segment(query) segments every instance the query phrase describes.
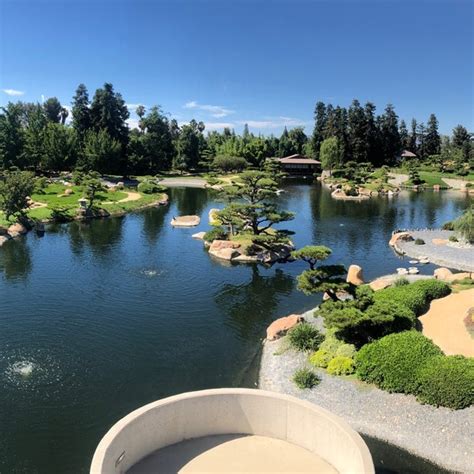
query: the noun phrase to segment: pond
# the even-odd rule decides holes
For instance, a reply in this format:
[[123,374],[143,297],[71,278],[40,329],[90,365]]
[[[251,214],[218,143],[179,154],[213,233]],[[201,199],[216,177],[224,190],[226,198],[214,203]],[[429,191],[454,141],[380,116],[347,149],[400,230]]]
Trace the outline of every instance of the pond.
[[[211,192],[199,189],[174,188],[170,192],[170,206],[150,209],[120,218],[48,226],[45,236],[41,238],[32,233],[20,240],[7,242],[0,251],[0,472],[86,473],[97,442],[113,423],[132,410],[151,401],[180,392],[208,388],[256,385],[261,342],[268,324],[275,318],[314,307],[320,300],[319,296],[304,296],[295,289],[295,278],[304,268],[302,263],[277,264],[271,267],[224,264],[210,258],[199,241],[190,238],[193,233],[206,229],[209,208],[222,206]],[[392,272],[398,267],[409,265],[393,253],[387,243],[394,228],[436,227],[456,216],[468,206],[468,197],[460,193],[406,193],[394,198],[377,198],[358,203],[332,200],[328,191],[317,184],[290,184],[279,198],[284,209],[296,211],[296,218],[286,226],[295,231],[295,245],[324,244],[334,249],[329,263],[360,264],[367,280]],[[174,215],[197,214],[203,218],[199,227],[191,229],[174,229],[168,224]],[[421,272],[432,273],[434,265],[425,265]]]

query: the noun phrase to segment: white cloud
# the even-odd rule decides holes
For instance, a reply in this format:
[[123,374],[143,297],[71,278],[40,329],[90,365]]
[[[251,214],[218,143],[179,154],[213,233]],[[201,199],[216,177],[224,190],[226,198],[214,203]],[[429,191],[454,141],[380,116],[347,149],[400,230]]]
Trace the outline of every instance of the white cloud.
[[225,128],[229,128],[231,129],[235,127],[235,124],[230,122],[205,122],[205,131],[221,130]]
[[139,120],[134,118],[130,118],[126,120],[126,122],[128,125],[129,129],[138,129]]
[[144,104],[142,104],[127,103],[125,104],[128,109],[133,112],[136,112],[137,107]]
[[200,104],[196,101],[190,101],[185,104],[182,108],[189,109],[199,110],[201,111],[208,112],[212,117],[219,118],[225,117],[235,112],[235,111],[229,109],[225,107],[217,105]]
[[10,96],[21,96],[25,94],[25,93],[26,92],[13,89],[2,89],[2,91],[6,94]]
[[242,125],[248,124],[247,125],[252,128],[264,129],[268,129],[288,127],[303,127],[309,124],[307,122],[296,118],[281,116],[277,117],[268,117],[263,120],[243,120],[236,122]]

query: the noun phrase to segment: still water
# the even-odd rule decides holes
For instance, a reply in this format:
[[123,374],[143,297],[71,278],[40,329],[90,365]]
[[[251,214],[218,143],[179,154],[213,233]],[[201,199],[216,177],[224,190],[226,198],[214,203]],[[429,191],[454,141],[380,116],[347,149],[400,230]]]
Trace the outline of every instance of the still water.
[[[319,301],[319,296],[306,297],[295,289],[295,276],[305,268],[301,263],[278,264],[271,267],[223,264],[210,258],[199,241],[190,238],[193,233],[206,229],[209,208],[222,206],[211,192],[198,189],[173,189],[169,206],[116,218],[64,225],[50,225],[42,239],[32,233],[20,240],[7,242],[0,251],[0,473],[86,473],[97,442],[113,423],[132,410],[148,402],[180,392],[215,387],[256,386],[259,348],[267,325],[276,317],[313,308]],[[394,198],[376,198],[361,203],[334,201],[326,190],[317,185],[293,184],[280,197],[282,207],[296,212],[296,218],[286,226],[297,232],[293,239],[296,245],[325,244],[334,250],[330,263],[357,264],[363,266],[366,279],[393,272],[400,265],[408,266],[386,245],[394,228],[435,227],[455,217],[468,206],[468,197],[460,193],[406,193]],[[201,225],[192,229],[174,229],[168,224],[174,215],[197,214],[202,217]],[[384,455],[386,472],[392,472],[388,458]],[[431,273],[434,267],[427,264],[421,271]],[[378,458],[383,452],[374,444]]]

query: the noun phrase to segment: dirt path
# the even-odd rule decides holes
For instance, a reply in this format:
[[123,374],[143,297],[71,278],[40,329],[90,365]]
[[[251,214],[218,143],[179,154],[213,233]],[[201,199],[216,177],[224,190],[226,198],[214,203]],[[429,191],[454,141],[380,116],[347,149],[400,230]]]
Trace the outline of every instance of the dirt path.
[[176,177],[166,178],[160,180],[159,184],[164,186],[171,187],[186,187],[203,188],[207,185],[207,181],[201,178],[183,177],[182,178]]
[[422,331],[425,336],[431,339],[448,355],[453,355],[458,354],[470,357],[474,357],[474,340],[467,331],[464,321],[470,308],[474,306],[474,289],[471,289],[452,294],[444,298],[432,301],[429,311],[419,319],[423,327]]
[[390,184],[400,188],[401,184],[409,180],[409,176],[406,174],[400,174],[390,173],[389,176],[389,184]]
[[141,194],[137,192],[126,192],[127,196],[127,197],[122,199],[116,202],[121,203],[126,202],[139,200],[141,198]]
[[454,189],[461,189],[465,190],[466,188],[467,181],[459,179],[446,178],[442,178],[443,181],[450,187]]

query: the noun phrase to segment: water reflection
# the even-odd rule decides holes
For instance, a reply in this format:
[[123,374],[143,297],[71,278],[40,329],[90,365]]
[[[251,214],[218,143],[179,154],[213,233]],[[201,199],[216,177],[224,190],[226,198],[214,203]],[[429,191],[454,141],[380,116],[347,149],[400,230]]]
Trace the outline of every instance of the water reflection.
[[26,238],[22,237],[22,238],[11,240],[5,243],[0,250],[0,272],[2,272],[7,280],[25,280],[32,269],[32,261],[29,246]]
[[168,191],[169,193],[172,204],[176,206],[179,215],[200,215],[208,203],[209,199],[210,193],[205,192],[201,189],[195,188],[172,188]]
[[241,338],[246,340],[253,335],[260,334],[262,327],[266,327],[272,319],[272,315],[277,307],[280,298],[291,293],[295,284],[293,277],[280,269],[275,269],[272,275],[262,275],[269,270],[262,269],[256,265],[251,266],[251,277],[249,281],[241,285],[225,284],[214,298],[220,309],[229,319],[228,323],[233,329],[237,329]]
[[163,228],[165,222],[165,218],[169,212],[169,206],[163,206],[157,209],[153,208],[146,209],[142,212],[140,214],[143,220],[143,232],[149,244],[156,243]]

